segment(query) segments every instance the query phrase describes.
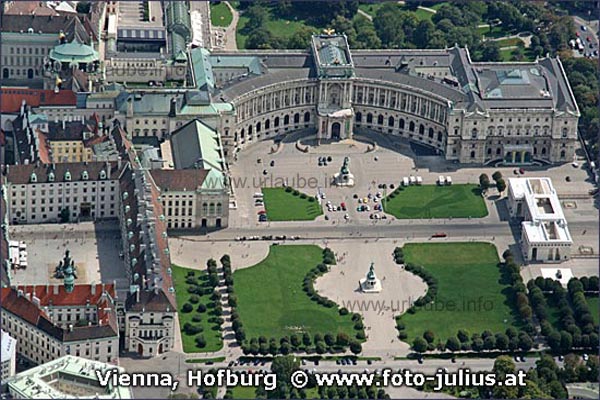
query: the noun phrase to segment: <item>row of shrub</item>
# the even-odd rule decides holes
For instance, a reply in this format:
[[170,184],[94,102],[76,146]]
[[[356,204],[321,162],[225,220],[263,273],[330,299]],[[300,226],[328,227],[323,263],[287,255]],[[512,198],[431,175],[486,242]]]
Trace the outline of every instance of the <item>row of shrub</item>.
[[397,188],[388,195],[388,198],[392,199],[396,197],[396,196],[400,194],[400,192],[404,190],[404,187],[402,186],[398,186]]
[[[189,336],[195,336],[194,340],[197,347],[201,349],[206,346],[206,340],[203,334],[204,327],[201,323],[204,317],[201,315],[206,313],[206,318],[212,325],[212,330],[220,330],[223,323],[222,313],[223,312],[220,300],[220,295],[217,290],[219,280],[216,270],[216,262],[210,258],[207,263],[208,276],[201,275],[197,277],[195,271],[192,270],[188,271],[186,277],[187,291],[190,295],[187,302],[182,305],[181,310],[182,313],[192,313],[195,309],[195,313],[192,317],[192,322],[186,322],[182,327],[183,333]],[[201,296],[206,296],[210,294],[210,302],[206,304],[201,301]]]
[[[418,337],[413,340],[412,347],[414,351],[421,353],[434,350],[455,352],[462,351],[472,351],[476,352],[487,351],[518,351],[529,351],[535,344],[529,332],[521,331],[511,327],[504,332],[494,333],[488,330],[470,335],[466,330],[459,330],[457,335],[446,339],[446,341],[436,340],[435,334],[429,330],[424,332],[423,337]],[[400,339],[405,339],[406,337],[401,329]],[[399,321],[399,325],[404,324]]]
[[306,332],[302,334],[293,334],[289,336],[284,336],[278,339],[274,338],[267,339],[263,336],[245,341],[241,347],[244,354],[261,355],[286,355],[295,352],[318,353],[318,354],[343,352],[348,346],[351,351],[357,354],[362,350],[359,342],[345,333],[341,332],[336,335],[329,333],[324,335],[317,333],[312,336]]
[[[594,324],[594,320],[585,297],[586,292],[598,295],[598,277],[571,278],[566,289],[562,286],[560,282],[552,279],[539,277],[528,282],[529,296],[535,314],[540,322],[541,332],[553,352],[565,354],[574,349],[597,350],[598,346],[598,326]],[[550,314],[548,300],[558,309],[558,328],[549,321]]]
[[303,199],[307,199],[307,197],[309,201],[312,202],[316,201],[316,197],[312,196],[308,196],[308,195],[295,189],[290,186],[285,186],[285,190],[287,193],[291,193],[295,196],[298,196]]
[[[237,296],[235,295],[229,257],[224,256],[221,260],[229,296],[229,304],[232,308],[231,319],[235,337],[245,354],[270,354],[274,355],[281,354],[285,355],[291,352],[304,351],[308,353],[316,352],[320,354],[328,352],[343,352],[348,346],[356,355],[362,351],[360,341],[365,339],[364,326],[362,322],[362,317],[358,314],[353,314],[352,319],[355,323],[354,327],[357,332],[355,338],[350,338],[346,333],[338,333],[336,337],[331,333],[323,335],[316,333],[313,338],[307,333],[302,334],[302,341],[297,335],[285,336],[280,338],[278,343],[275,338],[271,338],[268,343],[265,337],[247,339],[243,324],[236,309],[237,305]],[[336,303],[318,294],[314,288],[315,279],[328,271],[328,264],[335,264],[335,253],[327,247],[323,252],[323,262],[312,268],[303,280],[303,289],[312,300],[317,302],[321,305],[330,308],[337,307]],[[347,309],[339,308],[340,315],[345,315],[349,313]]]

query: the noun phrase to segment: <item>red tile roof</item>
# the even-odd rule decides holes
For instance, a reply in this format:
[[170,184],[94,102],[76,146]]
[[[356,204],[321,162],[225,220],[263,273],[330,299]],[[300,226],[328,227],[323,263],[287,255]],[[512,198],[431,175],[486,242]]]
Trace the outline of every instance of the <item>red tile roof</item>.
[[0,88],[0,112],[5,113],[18,113],[22,104],[22,101],[25,100],[27,105],[32,107],[49,106],[76,106],[76,94],[68,90],[62,90],[56,93],[52,90],[43,90],[20,88]]
[[[62,341],[77,341],[81,340],[115,336],[118,332],[116,313],[113,302],[116,290],[114,284],[105,284],[103,293],[103,284],[94,284],[96,293],[92,294],[92,285],[88,284],[82,285],[76,285],[71,293],[67,293],[63,285],[51,286],[23,286],[2,288],[0,292],[0,303],[3,309],[17,316],[50,335]],[[98,325],[75,327],[71,329],[65,329],[52,322],[41,307],[70,306],[86,306],[89,300],[89,305],[97,307]],[[33,301],[33,295],[39,299],[40,308]],[[109,296],[102,296],[105,292]]]

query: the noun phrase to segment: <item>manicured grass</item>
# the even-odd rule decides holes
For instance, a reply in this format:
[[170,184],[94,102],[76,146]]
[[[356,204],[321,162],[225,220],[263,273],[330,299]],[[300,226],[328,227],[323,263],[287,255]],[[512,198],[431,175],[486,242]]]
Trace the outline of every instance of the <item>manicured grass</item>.
[[524,55],[522,60],[516,60],[513,54],[514,49],[501,49],[500,51],[501,61],[523,61],[521,62],[529,61],[533,61],[535,60],[535,56],[533,56],[530,50],[531,49],[525,49],[523,52]]
[[[208,286],[207,275],[206,271],[193,270],[174,265],[172,265],[172,275],[176,296],[178,308],[178,315],[184,352],[189,353],[218,351],[222,348],[223,344],[221,336],[221,329],[220,325],[210,321],[213,316],[211,311],[213,302],[210,298],[210,294],[199,296],[199,303],[193,304],[194,310],[188,313],[182,312],[182,306],[186,303],[191,303],[189,300],[192,295],[187,290],[189,284],[185,283],[188,271],[193,271],[199,284]],[[206,346],[203,348],[197,348],[195,341],[195,337],[199,334],[193,335],[189,335],[184,332],[183,327],[186,322],[203,327],[202,333],[206,341]],[[203,304],[207,306],[207,311],[202,313],[196,310],[199,304]],[[192,319],[194,315],[201,315],[201,322],[194,322]]]
[[595,324],[596,325],[600,324],[600,298],[597,296],[586,296],[586,300],[587,302]]
[[407,342],[412,343],[415,337],[422,336],[424,331],[431,330],[435,335],[435,342],[439,340],[445,342],[448,337],[455,336],[459,329],[464,329],[471,333],[480,333],[487,329],[495,333],[505,331],[508,327],[517,325],[519,320],[508,302],[510,287],[500,282],[500,271],[497,265],[499,260],[495,246],[490,244],[472,242],[474,243],[419,243],[407,244],[403,247],[405,262],[421,265],[438,279],[438,291],[435,301],[419,309],[413,314],[407,313],[398,318],[405,324],[405,331],[408,335]]
[[488,213],[484,200],[481,196],[477,185],[471,184],[455,184],[448,186],[426,185],[405,187],[395,193],[393,199],[390,194],[384,201],[384,208],[386,212],[400,219],[421,218],[464,218],[469,217],[476,218],[485,217]]
[[217,4],[211,3],[210,8],[211,6],[211,24],[214,26],[223,27],[227,27],[232,23],[233,16],[229,8],[223,1]]
[[522,39],[515,37],[511,37],[513,38],[507,38],[501,39],[496,41],[501,48],[503,47],[518,46],[519,43],[523,43]]
[[377,12],[385,3],[381,2],[376,2],[374,3],[363,3],[359,5],[359,9],[373,17],[375,16]]
[[[271,8],[267,7],[268,13],[268,17],[265,26],[271,33],[273,36],[287,39],[297,34],[299,30],[310,29],[317,33],[322,30],[317,27],[311,26],[300,19],[296,20],[292,20],[274,16]],[[244,29],[249,20],[242,12],[239,18],[236,30],[236,40],[238,49],[244,49],[247,38],[247,36]]]
[[218,357],[214,358],[205,358],[199,359],[201,358],[193,359],[188,359],[184,362],[189,363],[199,363],[201,364],[210,363],[208,362],[213,363],[221,362],[225,361],[225,357]]
[[285,188],[263,188],[264,200],[265,207],[269,221],[286,221],[313,220],[323,213],[321,205],[314,198],[311,202],[308,195],[306,198],[301,198],[301,194],[295,195],[291,192],[287,192]]
[[487,27],[478,27],[477,30],[480,34],[488,38],[498,38],[509,35],[512,33],[504,29],[503,25],[496,25],[492,27],[491,32],[489,26]]
[[233,399],[253,399],[257,397],[256,394],[256,387],[255,387],[236,386],[232,388],[232,393]]
[[424,20],[431,20],[434,14],[434,13],[431,12],[423,9],[418,9],[413,12],[419,21]]
[[311,300],[302,287],[303,280],[309,271],[323,260],[321,247],[311,245],[280,245],[271,247],[267,258],[255,266],[234,271],[234,286],[238,299],[237,309],[248,339],[262,336],[276,338],[293,334],[307,332],[312,335],[317,334],[345,332],[353,338],[356,334],[350,314],[343,316],[339,315],[337,308],[327,308]]

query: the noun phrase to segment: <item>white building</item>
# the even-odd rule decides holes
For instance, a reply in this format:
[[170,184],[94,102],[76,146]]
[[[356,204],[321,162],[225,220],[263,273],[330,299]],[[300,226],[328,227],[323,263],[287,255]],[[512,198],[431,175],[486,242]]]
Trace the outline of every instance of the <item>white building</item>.
[[550,178],[509,178],[508,191],[508,198],[510,215],[514,218],[523,218],[522,225],[521,246],[525,262],[561,262],[570,258],[571,247],[573,243],[561,205]]
[[109,370],[118,370],[119,374],[125,372],[124,368],[105,363],[67,355],[23,372],[10,379],[8,383],[8,390],[12,398],[19,399],[127,399],[133,398],[131,388],[121,385],[102,387],[96,371],[103,373]]
[[80,162],[76,163],[43,164],[39,163],[34,164],[6,166],[6,186],[10,223],[30,224],[54,222],[60,221],[65,215],[63,210],[68,210],[68,220],[117,218],[119,187],[118,183],[120,166],[120,162]]
[[9,287],[0,289],[2,312],[1,328],[18,340],[16,353],[35,364],[42,364],[62,356],[71,354],[93,360],[114,363],[118,361],[119,336],[115,306],[115,285],[95,284],[75,285],[72,291],[68,292],[65,286],[59,285]]
[[6,332],[3,330],[1,330],[0,351],[0,358],[1,366],[0,377],[0,381],[5,381],[9,377],[14,376],[16,369],[16,354],[17,340],[12,337]]

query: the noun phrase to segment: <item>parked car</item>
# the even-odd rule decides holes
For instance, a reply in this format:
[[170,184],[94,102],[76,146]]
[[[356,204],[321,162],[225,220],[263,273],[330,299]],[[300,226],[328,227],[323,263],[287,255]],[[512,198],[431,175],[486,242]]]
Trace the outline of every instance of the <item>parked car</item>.
[[443,232],[437,232],[432,235],[432,238],[442,238],[447,237],[447,234]]

